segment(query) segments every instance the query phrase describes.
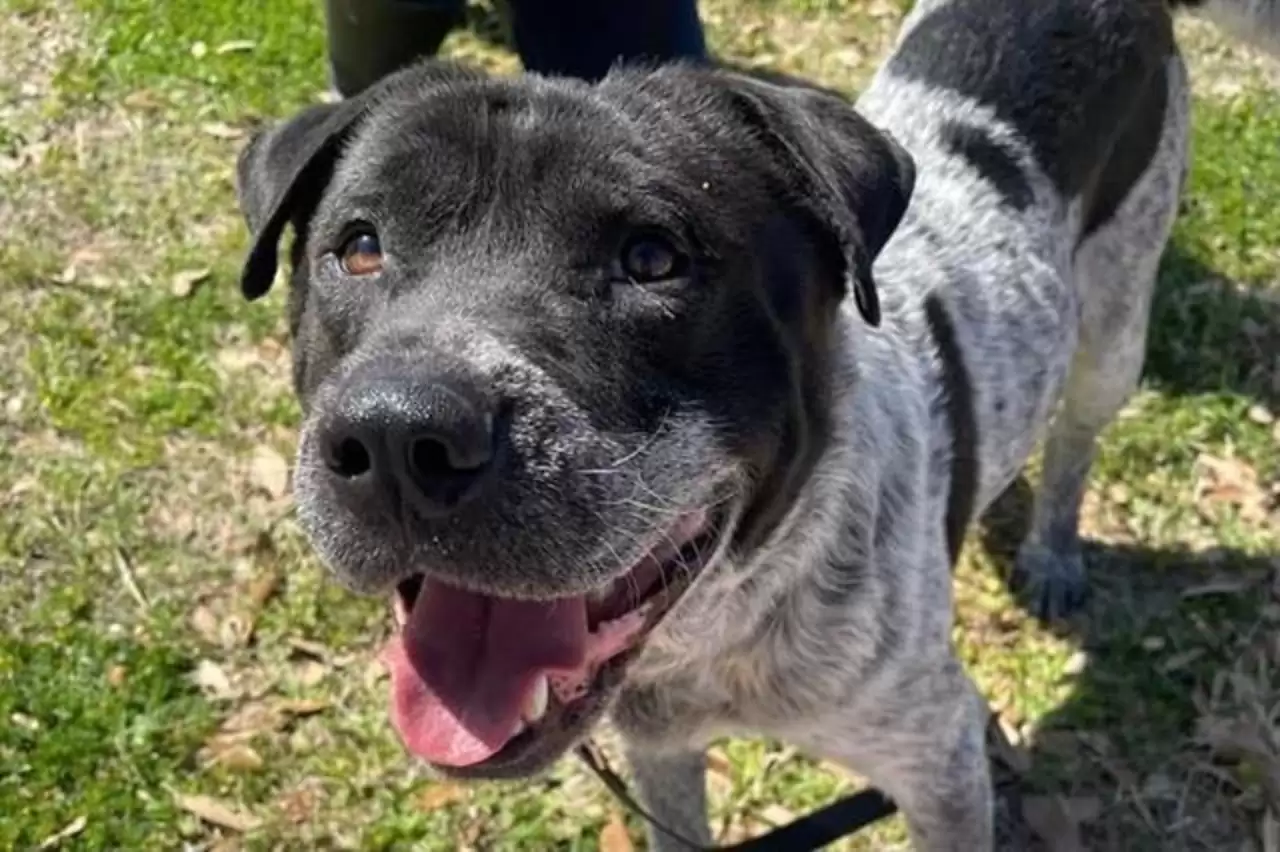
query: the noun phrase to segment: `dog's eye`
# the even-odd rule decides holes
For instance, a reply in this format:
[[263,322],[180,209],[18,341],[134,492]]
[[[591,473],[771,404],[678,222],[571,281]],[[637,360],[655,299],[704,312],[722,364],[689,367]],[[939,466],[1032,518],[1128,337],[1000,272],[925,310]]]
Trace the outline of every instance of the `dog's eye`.
[[379,272],[383,267],[383,258],[379,238],[370,230],[362,230],[347,237],[339,252],[340,262],[345,273],[355,276],[367,276]]
[[639,284],[663,281],[683,276],[687,270],[688,258],[663,234],[647,232],[632,237],[623,246],[620,259],[622,273],[629,280]]

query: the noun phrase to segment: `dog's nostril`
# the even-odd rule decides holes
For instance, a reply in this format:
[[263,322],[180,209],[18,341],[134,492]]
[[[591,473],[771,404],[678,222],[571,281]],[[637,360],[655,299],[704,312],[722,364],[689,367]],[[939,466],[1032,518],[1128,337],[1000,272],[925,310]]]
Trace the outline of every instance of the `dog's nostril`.
[[349,479],[353,479],[369,472],[373,464],[370,455],[364,444],[352,437],[346,437],[333,442],[330,446],[326,461],[331,471],[340,476]]
[[443,440],[433,437],[421,437],[412,441],[409,450],[409,461],[411,468],[417,476],[423,480],[428,481],[462,473],[477,472],[484,465],[472,465],[462,458]]

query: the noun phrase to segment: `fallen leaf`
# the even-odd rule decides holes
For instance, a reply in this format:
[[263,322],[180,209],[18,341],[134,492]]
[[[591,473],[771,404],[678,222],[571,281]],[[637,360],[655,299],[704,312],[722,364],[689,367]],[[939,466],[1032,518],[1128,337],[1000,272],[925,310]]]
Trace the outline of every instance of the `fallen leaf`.
[[259,609],[271,599],[279,589],[283,576],[282,572],[276,568],[259,574],[251,581],[246,591],[246,597],[250,605],[255,609]]
[[476,845],[485,832],[486,820],[482,817],[478,818],[472,817],[459,829],[456,835],[459,852],[475,852]]
[[770,827],[741,814],[727,814],[723,826],[718,835],[718,842],[725,845],[729,845],[741,843],[769,830]]
[[124,684],[127,676],[127,669],[121,665],[114,665],[108,670],[106,678],[109,685],[113,687],[118,687]]
[[331,706],[331,702],[323,699],[283,699],[276,704],[276,708],[279,712],[289,716],[302,717],[316,714],[325,710]]
[[872,0],[867,9],[867,14],[874,18],[881,19],[895,19],[901,16],[901,6],[887,0]]
[[708,750],[706,754],[706,765],[709,772],[731,779],[733,774],[732,765],[727,756],[723,751],[717,748],[713,748]]
[[241,372],[262,362],[256,347],[226,347],[218,351],[216,358],[218,365],[231,372]]
[[1220,458],[1202,453],[1196,460],[1196,468],[1199,474],[1195,489],[1196,502],[1222,503],[1234,507],[1245,522],[1260,523],[1266,520],[1269,510],[1269,497],[1261,488],[1256,470],[1240,458]]
[[706,779],[710,794],[718,801],[727,799],[733,792],[733,777],[732,764],[722,750],[718,748],[708,749],[706,756]]
[[210,276],[210,270],[206,268],[200,268],[181,271],[175,274],[171,281],[171,294],[177,298],[187,298],[192,294],[197,286],[207,280]]
[[286,494],[289,486],[289,464],[282,455],[269,446],[260,445],[255,448],[250,464],[249,482],[255,488],[264,492],[271,498],[280,498]]
[[53,849],[63,842],[81,833],[87,825],[87,818],[81,815],[59,831],[46,838],[38,844],[37,849],[42,850]]
[[417,804],[422,810],[430,812],[454,804],[464,801],[469,797],[469,793],[462,785],[445,782],[439,782],[428,787],[417,797]]
[[285,819],[294,824],[301,824],[310,822],[313,818],[319,802],[320,796],[313,778],[313,783],[302,785],[280,796],[276,801],[276,805]]
[[1068,798],[1059,796],[1028,796],[1023,798],[1022,805],[1023,816],[1029,828],[1043,841],[1048,852],[1084,852],[1085,848],[1081,834],[1081,824],[1096,818],[1101,808],[1099,800],[1091,797]]
[[362,681],[366,686],[372,686],[388,678],[389,674],[386,664],[379,658],[369,659],[366,664],[365,668],[361,675]]
[[246,134],[245,130],[220,122],[209,122],[201,125],[202,132],[212,137],[224,140],[237,140],[243,138]]
[[192,682],[214,698],[222,699],[234,697],[236,693],[229,677],[223,668],[216,663],[206,659],[199,662],[190,676]]
[[1090,657],[1087,651],[1081,649],[1073,653],[1064,666],[1063,671],[1065,675],[1072,677],[1082,674],[1087,668],[1090,662]]
[[132,92],[124,97],[123,102],[126,106],[136,109],[156,109],[163,108],[166,104],[157,94],[151,91],[143,89]]
[[328,666],[315,660],[305,660],[294,667],[293,675],[298,684],[305,687],[312,687],[321,682],[328,674],[330,670]]
[[251,814],[237,809],[226,803],[208,796],[198,795],[187,795],[175,793],[174,798],[176,806],[215,826],[242,833],[252,831],[261,824],[261,820]]
[[253,636],[255,625],[253,616],[240,613],[230,613],[219,624],[219,642],[224,648],[231,649],[248,645]]
[[1017,774],[1025,774],[1031,770],[1031,758],[1024,746],[1025,740],[1017,728],[1001,715],[993,715],[992,724],[988,726],[987,739],[988,749],[992,758]]
[[759,817],[769,824],[775,827],[779,827],[790,823],[795,820],[796,816],[792,811],[780,805],[774,804],[770,804],[763,808],[759,813]]
[[210,763],[219,766],[235,771],[253,771],[261,768],[264,764],[263,758],[251,747],[245,743],[232,742],[223,747],[215,747],[209,750],[207,756]]
[[601,832],[599,846],[601,852],[632,852],[633,846],[622,816],[618,811],[614,810],[611,814],[608,822]]
[[257,734],[277,730],[284,722],[282,714],[267,702],[257,701],[244,705],[224,721],[219,730],[224,734],[235,734],[240,733]]
[[330,662],[331,656],[330,649],[321,643],[298,637],[291,637],[286,640],[289,647],[301,654],[309,656],[325,663]]

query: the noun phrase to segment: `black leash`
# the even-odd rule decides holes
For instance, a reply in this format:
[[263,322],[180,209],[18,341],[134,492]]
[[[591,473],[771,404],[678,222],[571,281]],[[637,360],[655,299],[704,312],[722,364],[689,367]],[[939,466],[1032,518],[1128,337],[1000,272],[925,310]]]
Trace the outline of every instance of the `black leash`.
[[631,796],[624,781],[609,765],[605,757],[593,743],[587,742],[577,747],[576,754],[623,805],[649,823],[653,828],[693,849],[708,852],[800,852],[820,849],[898,811],[896,805],[877,789],[867,789],[846,797],[785,825],[774,829],[760,836],[729,846],[706,846],[691,841],[654,818]]

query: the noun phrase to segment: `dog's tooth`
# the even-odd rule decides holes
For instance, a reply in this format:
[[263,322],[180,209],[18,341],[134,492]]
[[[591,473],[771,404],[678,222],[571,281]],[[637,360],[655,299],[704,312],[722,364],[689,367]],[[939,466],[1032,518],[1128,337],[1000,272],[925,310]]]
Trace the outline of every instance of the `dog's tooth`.
[[543,718],[547,710],[549,693],[549,689],[547,676],[545,674],[538,677],[525,703],[522,714],[525,721],[531,724],[535,724]]

